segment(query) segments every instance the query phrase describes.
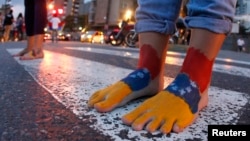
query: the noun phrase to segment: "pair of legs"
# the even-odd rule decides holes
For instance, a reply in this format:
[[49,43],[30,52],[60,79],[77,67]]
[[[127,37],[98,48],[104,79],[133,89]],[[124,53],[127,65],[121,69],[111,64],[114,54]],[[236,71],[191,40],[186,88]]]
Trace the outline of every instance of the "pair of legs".
[[10,34],[12,26],[13,25],[5,25],[5,27],[3,28],[5,28],[3,36],[5,42],[8,41],[9,41]]
[[189,11],[185,21],[187,25],[191,30],[191,35],[189,47],[180,71],[174,80],[163,90],[163,76],[168,41],[170,34],[174,33],[174,25],[177,18],[181,0],[175,0],[169,1],[161,0],[157,1],[151,0],[147,1],[139,0],[138,2],[136,30],[139,34],[139,43],[140,51],[139,62],[136,70],[124,78],[110,86],[94,93],[90,98],[88,102],[89,107],[93,107],[100,112],[107,112],[111,111],[115,108],[123,105],[136,98],[148,95],[152,97],[145,101],[134,110],[126,114],[122,117],[122,121],[126,124],[131,126],[135,130],[140,130],[144,129],[150,132],[153,132],[159,129],[163,133],[176,132],[180,132],[186,127],[194,122],[197,117],[200,110],[208,104],[208,89],[209,89],[214,61],[226,36],[231,30],[231,23],[236,2],[235,0],[224,0],[220,1],[212,0],[206,1],[190,0],[188,7]]
[[[153,97],[146,101],[142,104],[136,109],[130,113],[122,117],[123,122],[126,124],[131,125],[134,130],[142,130],[145,126],[147,131],[153,132],[159,128],[161,128],[162,133],[168,133],[172,130],[175,132],[180,132],[185,127],[189,125],[194,121],[197,116],[199,111],[207,105],[208,101],[208,95],[207,90],[209,87],[210,77],[201,75],[199,78],[207,77],[208,81],[202,93],[197,93],[201,96],[198,102],[193,106],[199,109],[194,113],[190,112],[189,105],[184,103],[183,99],[178,99],[178,97],[172,98],[173,94],[169,94],[169,92],[163,89],[163,68],[165,64],[167,45],[166,43],[169,36],[164,35],[156,33],[144,33],[140,35],[140,48],[142,45],[145,50],[144,55],[153,53],[149,50],[154,50],[158,53],[155,54],[161,62],[159,65],[160,67],[158,74],[153,80],[150,80],[146,86],[141,89],[134,91],[128,91],[125,85],[118,82],[106,88],[96,92],[89,100],[89,106],[94,107],[97,111],[102,112],[108,112],[112,110],[117,107],[121,106],[134,99],[143,96],[148,96],[152,95]],[[225,37],[225,34],[217,34],[201,29],[192,29],[192,36],[190,44],[190,47],[194,47],[195,50],[199,50],[201,55],[202,54],[210,60],[213,61],[216,56]],[[140,57],[140,61],[149,63],[152,58],[148,57]],[[204,73],[206,68],[205,65],[203,69],[202,67],[196,68],[190,68]],[[185,61],[195,62],[197,58],[191,58]],[[197,66],[192,66],[192,64],[188,64],[192,67],[199,67]],[[193,102],[197,101],[196,99],[190,101]],[[204,46],[204,42],[209,43]],[[144,45],[150,45],[145,47]],[[211,46],[213,46],[212,51]],[[172,100],[175,98],[176,100]]]
[[57,29],[52,29],[52,42],[57,42],[58,38],[57,40],[58,33]]
[[18,41],[22,41],[23,39],[23,31],[22,26],[18,26]]
[[25,20],[27,39],[27,45],[24,49],[14,56],[20,56],[20,59],[23,60],[28,60],[42,58],[44,57],[43,49],[44,31],[45,26],[46,28],[47,22],[47,17],[46,0],[41,0],[37,1],[31,0],[26,0],[24,1],[25,9]]

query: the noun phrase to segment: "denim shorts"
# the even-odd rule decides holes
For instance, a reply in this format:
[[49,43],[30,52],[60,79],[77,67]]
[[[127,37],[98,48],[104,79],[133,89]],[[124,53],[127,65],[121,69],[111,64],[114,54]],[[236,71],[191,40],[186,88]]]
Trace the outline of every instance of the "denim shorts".
[[[184,21],[185,25],[189,28],[200,28],[208,30],[212,32],[224,34],[230,34],[232,27],[232,23],[235,12],[235,9],[237,0],[189,0],[187,7],[188,11]],[[171,34],[175,33],[176,29],[176,22],[179,16],[182,0],[138,0],[138,7],[136,11],[136,22],[135,29],[138,33],[145,32],[156,32],[164,34]]]

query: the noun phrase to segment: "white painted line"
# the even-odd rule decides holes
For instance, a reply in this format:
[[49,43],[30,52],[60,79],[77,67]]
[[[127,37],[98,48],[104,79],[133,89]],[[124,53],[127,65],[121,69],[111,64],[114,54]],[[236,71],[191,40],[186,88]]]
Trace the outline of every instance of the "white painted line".
[[[198,118],[196,122],[181,133],[177,134],[173,134],[169,137],[159,134],[159,132],[154,133],[154,136],[149,138],[146,131],[133,131],[130,127],[123,125],[120,119],[121,116],[133,109],[140,104],[142,100],[135,101],[130,103],[126,106],[118,108],[112,112],[108,113],[99,113],[94,110],[89,110],[87,107],[87,101],[90,95],[94,92],[121,79],[123,77],[132,71],[132,70],[121,68],[114,66],[78,58],[58,53],[47,51],[45,51],[45,58],[43,59],[27,61],[21,61],[16,57],[16,61],[24,67],[33,77],[38,83],[44,87],[60,102],[75,113],[80,119],[84,115],[89,115],[92,119],[81,119],[91,121],[92,123],[91,127],[103,134],[112,136],[114,140],[119,141],[128,139],[123,139],[118,135],[122,132],[127,132],[127,137],[131,139],[147,141],[162,140],[167,140],[171,141],[192,139],[197,138],[203,140],[207,140],[207,125],[212,124],[228,124],[232,125],[237,123],[239,116],[237,113],[248,101],[245,94],[233,91],[224,90],[223,88],[211,87],[209,91],[210,101],[209,105],[200,114],[200,118]],[[13,49],[7,49],[12,54],[19,52],[19,50]],[[173,78],[166,78],[165,86],[166,85],[171,82]]]
[[[111,50],[95,48],[87,47],[66,47],[66,49],[77,50],[92,52],[106,54],[110,55],[121,56],[126,57],[133,58],[137,59],[139,55],[138,53],[121,50]],[[215,64],[213,67],[213,71],[216,72],[227,73],[225,74],[235,75],[239,76],[250,77],[250,69],[237,67],[235,66],[229,65],[223,64],[225,65],[219,64]],[[172,57],[168,56],[166,59],[165,63],[168,64],[180,66],[182,64],[184,60],[181,58],[176,59],[176,57]],[[185,55],[181,53],[168,52],[170,54],[174,54]],[[248,64],[250,65],[250,63],[241,61],[241,63]],[[226,63],[227,61],[224,60]],[[231,60],[232,62],[234,61],[232,60]],[[224,59],[220,59],[222,60]],[[236,62],[235,60],[234,62]]]
[[[228,62],[235,63],[239,64],[250,65],[250,62],[235,60],[227,58],[223,58],[217,57],[216,60],[219,61]],[[168,54],[181,56],[184,57],[185,57],[186,54],[184,53],[175,52],[169,51]]]

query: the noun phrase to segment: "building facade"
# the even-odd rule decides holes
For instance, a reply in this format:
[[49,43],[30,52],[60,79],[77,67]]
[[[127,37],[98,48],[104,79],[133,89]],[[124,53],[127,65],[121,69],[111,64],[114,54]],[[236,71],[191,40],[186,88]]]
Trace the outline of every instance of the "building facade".
[[237,2],[236,15],[246,15],[250,14],[250,0],[238,0]]
[[244,28],[246,33],[250,33],[250,0],[238,0],[237,3],[236,13],[235,16],[234,20],[241,26]]
[[[137,1],[135,0],[93,0],[90,2],[89,15],[88,20],[90,25],[95,26],[106,26],[104,25],[112,26],[116,26],[123,20],[130,20],[128,21],[130,22],[134,22],[134,12],[137,6]],[[129,18],[130,19],[126,19],[126,17],[125,16],[127,11],[131,11],[132,12]]]
[[87,7],[84,7],[84,0],[53,0],[52,2],[54,3],[54,7],[55,9],[62,8],[64,11],[64,15],[66,16],[71,15],[76,16],[84,14],[83,8],[84,9]]
[[6,1],[8,0],[5,0],[3,4],[2,4],[0,8],[0,12],[2,13],[2,17],[3,16],[6,14],[7,10],[13,7],[13,5],[11,5],[11,1],[10,0]]

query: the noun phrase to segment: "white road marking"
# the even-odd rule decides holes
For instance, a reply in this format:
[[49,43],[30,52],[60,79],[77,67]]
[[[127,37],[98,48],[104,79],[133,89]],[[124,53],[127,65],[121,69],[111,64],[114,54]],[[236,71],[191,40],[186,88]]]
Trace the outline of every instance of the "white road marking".
[[[66,49],[76,50],[80,50],[85,51],[99,53],[111,55],[122,56],[132,58],[138,58],[139,54],[134,52],[130,52],[122,50],[111,50],[95,48],[85,47],[66,47]],[[226,73],[227,74],[241,76],[246,77],[250,77],[250,69],[242,68],[230,65],[216,64],[213,67],[213,71],[216,72]],[[176,57],[167,56],[165,63],[173,65],[177,65],[180,66],[183,62],[184,60],[181,58],[176,59]],[[232,62],[236,62],[242,64],[250,65],[250,63],[248,62],[234,60],[230,60]],[[184,56],[184,54],[182,53],[168,52],[168,54],[176,54],[182,56]],[[219,60],[226,62],[228,61],[228,59],[219,58]]]
[[[223,58],[217,57],[216,60],[226,62],[236,63],[241,64],[250,65],[250,62],[235,60],[227,58]],[[184,57],[185,55],[185,53],[171,52],[171,51],[167,53],[169,54],[176,55]]]
[[[45,58],[43,59],[27,61],[21,61],[16,57],[16,61],[24,67],[33,77],[39,84],[45,88],[60,102],[75,113],[80,119],[84,115],[89,115],[92,119],[81,119],[84,120],[89,120],[94,123],[90,126],[94,129],[105,135],[110,135],[117,141],[130,139],[147,141],[162,140],[168,140],[172,141],[198,138],[202,140],[207,140],[207,125],[212,124],[228,124],[232,125],[237,123],[239,116],[237,113],[248,101],[246,94],[233,91],[224,90],[223,88],[211,87],[209,91],[210,100],[209,104],[200,114],[200,118],[197,119],[195,123],[190,126],[181,133],[177,134],[172,134],[168,137],[157,132],[153,134],[154,136],[148,137],[146,131],[133,131],[130,127],[123,125],[120,119],[121,116],[130,111],[140,104],[142,100],[134,101],[123,107],[118,108],[110,113],[99,113],[94,110],[87,109],[87,101],[90,95],[96,91],[119,80],[133,70],[121,68],[114,66],[74,57],[63,54],[47,51],[45,51]],[[18,52],[21,50],[13,49],[8,49],[11,55]],[[127,134],[128,139],[122,139],[119,135],[122,133]],[[166,85],[171,82],[173,78],[166,78],[165,86]],[[178,60],[180,59],[176,58],[174,59]]]

